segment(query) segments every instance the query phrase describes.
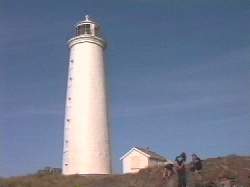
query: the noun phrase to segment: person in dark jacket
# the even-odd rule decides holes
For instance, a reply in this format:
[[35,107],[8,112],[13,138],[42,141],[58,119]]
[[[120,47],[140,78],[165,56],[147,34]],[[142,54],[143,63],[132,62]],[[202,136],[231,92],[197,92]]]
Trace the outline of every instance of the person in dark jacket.
[[195,154],[192,154],[191,168],[189,169],[193,172],[199,172],[202,168],[202,162],[200,158]]
[[185,163],[186,159],[186,155],[184,152],[182,153],[178,156],[177,156],[175,160],[176,162],[176,170],[178,177],[178,187],[186,187],[186,172]]

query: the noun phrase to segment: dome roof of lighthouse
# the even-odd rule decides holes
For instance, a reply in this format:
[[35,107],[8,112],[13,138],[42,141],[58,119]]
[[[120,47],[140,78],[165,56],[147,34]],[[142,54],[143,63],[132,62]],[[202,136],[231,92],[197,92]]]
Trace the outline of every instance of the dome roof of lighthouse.
[[85,15],[85,20],[83,20],[77,23],[76,25],[77,26],[75,27],[80,26],[84,24],[93,24],[97,26],[98,28],[99,24],[98,24],[89,17],[89,15]]

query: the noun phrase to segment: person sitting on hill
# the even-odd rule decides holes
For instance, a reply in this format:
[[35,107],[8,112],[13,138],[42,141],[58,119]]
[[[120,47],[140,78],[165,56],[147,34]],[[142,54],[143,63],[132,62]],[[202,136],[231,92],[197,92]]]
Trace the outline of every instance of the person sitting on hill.
[[163,179],[168,179],[172,176],[174,175],[174,164],[170,162],[167,162],[164,167],[163,175]]
[[168,161],[167,163],[166,161],[163,172],[163,176],[162,180],[163,179],[160,186],[164,186],[167,185],[169,187],[177,187],[177,181],[174,168],[174,163],[170,161]]
[[192,154],[192,158],[190,171],[195,172],[199,172],[202,168],[202,162],[200,158],[195,154]]

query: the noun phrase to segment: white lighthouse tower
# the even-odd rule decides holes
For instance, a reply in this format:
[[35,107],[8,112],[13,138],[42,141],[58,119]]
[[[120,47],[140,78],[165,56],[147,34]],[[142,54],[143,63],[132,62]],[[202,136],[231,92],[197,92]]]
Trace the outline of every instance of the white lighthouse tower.
[[76,35],[68,42],[70,51],[68,81],[65,115],[64,143],[63,162],[63,174],[67,175],[76,174],[111,174],[111,156],[110,133],[107,110],[107,102],[105,76],[104,51],[106,45],[105,41],[101,38],[100,27],[99,25],[91,20],[86,16],[84,21],[82,21],[76,25]]

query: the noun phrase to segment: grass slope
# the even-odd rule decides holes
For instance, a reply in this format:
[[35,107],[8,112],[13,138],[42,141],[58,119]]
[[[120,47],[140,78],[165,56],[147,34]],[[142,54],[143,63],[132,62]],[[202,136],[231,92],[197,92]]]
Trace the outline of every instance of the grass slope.
[[[8,178],[4,179],[0,179],[0,187],[164,187],[176,187],[176,175],[172,179],[173,183],[171,184],[161,179],[163,168],[149,168],[141,170],[138,174],[114,175],[98,175],[84,176],[74,175],[70,176],[54,175],[35,175],[15,177]],[[217,187],[219,182],[223,177],[234,178],[237,184],[246,187],[250,187],[250,157],[228,156],[229,157],[214,158],[208,159],[203,161],[203,169],[200,174],[188,173],[188,179],[189,187]]]

